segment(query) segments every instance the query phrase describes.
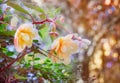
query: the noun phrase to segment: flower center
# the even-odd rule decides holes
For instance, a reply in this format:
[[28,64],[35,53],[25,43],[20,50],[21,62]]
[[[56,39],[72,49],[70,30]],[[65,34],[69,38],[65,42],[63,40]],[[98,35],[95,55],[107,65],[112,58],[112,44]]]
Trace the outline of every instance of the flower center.
[[30,39],[29,35],[25,33],[21,33],[21,35],[24,41],[29,41]]

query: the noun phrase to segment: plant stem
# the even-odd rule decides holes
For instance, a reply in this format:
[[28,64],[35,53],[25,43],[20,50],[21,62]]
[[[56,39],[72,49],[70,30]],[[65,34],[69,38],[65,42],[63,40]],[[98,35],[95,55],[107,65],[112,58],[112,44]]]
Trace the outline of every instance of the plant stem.
[[42,24],[46,22],[52,22],[52,20],[48,19],[44,19],[46,20],[36,22],[31,14],[28,14],[32,20],[32,24]]
[[53,21],[49,19],[45,19],[45,20],[39,22],[33,21],[33,24],[42,24],[46,22],[51,22]]
[[3,21],[4,19],[3,15],[1,16],[0,17],[0,21]]
[[46,22],[53,22],[57,25],[55,26],[58,26],[62,28],[67,32],[70,34],[72,33],[64,27],[54,21],[57,19],[56,17],[52,19],[44,19],[46,20],[36,22],[31,14],[28,14],[32,20],[32,24],[44,24]]
[[13,64],[24,56],[29,52],[25,52],[28,50],[26,48],[23,52],[18,55],[19,57],[14,60],[10,63],[4,67],[0,69],[0,73],[1,73],[7,69]]

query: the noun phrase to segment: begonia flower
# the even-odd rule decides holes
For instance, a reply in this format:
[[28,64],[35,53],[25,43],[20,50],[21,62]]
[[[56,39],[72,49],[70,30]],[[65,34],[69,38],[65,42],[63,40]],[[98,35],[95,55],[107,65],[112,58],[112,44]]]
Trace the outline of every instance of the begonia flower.
[[81,50],[79,49],[86,49],[91,42],[90,41],[86,39],[82,39],[80,36],[79,38],[77,34],[70,34],[64,37],[61,37],[55,40],[51,46],[50,57],[56,62],[61,61],[59,60],[63,60],[63,63],[68,64],[70,63],[70,55],[77,53],[79,51]]
[[55,40],[52,45],[51,48],[51,53],[55,56],[51,56],[56,63],[58,60],[59,59],[63,60],[65,64],[68,64],[70,62],[70,58],[69,58],[71,54],[76,53],[79,47],[78,43],[76,43],[73,39],[72,41],[72,36],[74,35],[71,34],[64,37],[61,37]]
[[15,34],[14,39],[14,44],[17,52],[22,52],[25,48],[26,47],[30,48],[32,45],[33,40],[38,38],[38,36],[39,38],[37,29],[33,28],[33,25],[31,23],[28,23],[20,25]]

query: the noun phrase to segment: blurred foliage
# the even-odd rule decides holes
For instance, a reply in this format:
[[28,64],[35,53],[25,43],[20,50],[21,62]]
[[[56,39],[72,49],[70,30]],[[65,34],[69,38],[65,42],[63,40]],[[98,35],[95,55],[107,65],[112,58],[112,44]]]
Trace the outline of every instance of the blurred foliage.
[[[71,78],[70,74],[73,74],[71,72],[71,68],[70,67],[65,65],[62,63],[54,63],[48,58],[46,58],[42,59],[37,57],[37,58],[33,56],[32,55],[33,58],[32,59],[34,60],[27,60],[29,61],[25,60],[26,61],[28,62],[24,64],[27,64],[25,66],[28,68],[32,66],[33,66],[35,72],[38,77],[44,77],[42,78],[50,80],[50,82],[55,83],[66,82],[64,81],[68,82],[72,81],[69,79]],[[31,56],[31,55],[29,56],[28,54],[29,59]]]
[[[59,8],[53,9],[47,9],[51,11],[47,11],[41,7],[33,4],[31,2],[30,4],[24,1],[20,1],[8,0],[9,1],[2,0],[4,1],[0,1],[0,56],[0,83],[11,83],[15,82],[28,83],[33,83],[31,82],[38,83],[60,83],[67,82],[72,83],[72,73],[71,66],[69,65],[65,65],[62,63],[55,63],[50,60],[46,55],[48,55],[47,49],[50,45],[51,43],[51,38],[49,34],[49,24],[47,23],[45,23],[41,25],[36,25],[37,29],[39,30],[39,34],[43,42],[40,43],[41,47],[42,46],[44,47],[39,49],[41,50],[40,51],[36,51],[40,48],[39,47],[32,47],[31,49],[31,53],[27,54],[24,54],[24,51],[23,52],[18,54],[15,50],[13,43],[14,37],[14,35],[19,24],[30,21],[33,22],[37,20],[37,22],[39,17],[40,19],[38,20],[44,20],[47,18],[51,18],[51,19],[55,17],[60,14],[60,10]],[[32,41],[38,45],[39,44],[37,40]],[[37,56],[36,57],[36,52],[39,55]],[[45,50],[43,49],[45,46]]]

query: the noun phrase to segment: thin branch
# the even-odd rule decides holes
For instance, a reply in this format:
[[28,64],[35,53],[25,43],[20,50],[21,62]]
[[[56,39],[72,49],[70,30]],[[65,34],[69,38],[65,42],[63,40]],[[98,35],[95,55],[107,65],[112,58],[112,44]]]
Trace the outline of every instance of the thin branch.
[[41,50],[48,54],[49,54],[49,52],[45,50],[40,47],[38,47],[40,46],[35,43],[32,44],[37,47]]
[[[38,45],[35,44],[35,43],[33,44],[35,47],[39,48],[39,50],[33,49],[36,50],[38,52],[44,55],[44,56],[48,57],[48,56],[50,53],[39,47]],[[52,55],[53,57],[57,58],[59,61],[63,61],[63,59],[60,59],[59,57],[57,57],[58,56]],[[41,52],[44,51],[45,53]],[[44,54],[47,53],[47,54]],[[48,54],[48,55],[47,54]]]
[[0,69],[0,73],[1,73],[7,69],[13,64],[24,56],[28,53],[30,52],[27,52],[27,47],[23,52],[18,55],[20,57],[17,58],[13,61],[4,67]]
[[33,21],[33,24],[44,24],[46,22],[51,22],[53,21],[49,19],[45,19],[45,20],[39,22]]
[[1,57],[2,57],[9,60],[14,60],[14,58],[9,57],[2,52],[0,50],[0,53]]
[[34,21],[34,19],[32,15],[30,14],[28,14],[32,20],[33,23]]

